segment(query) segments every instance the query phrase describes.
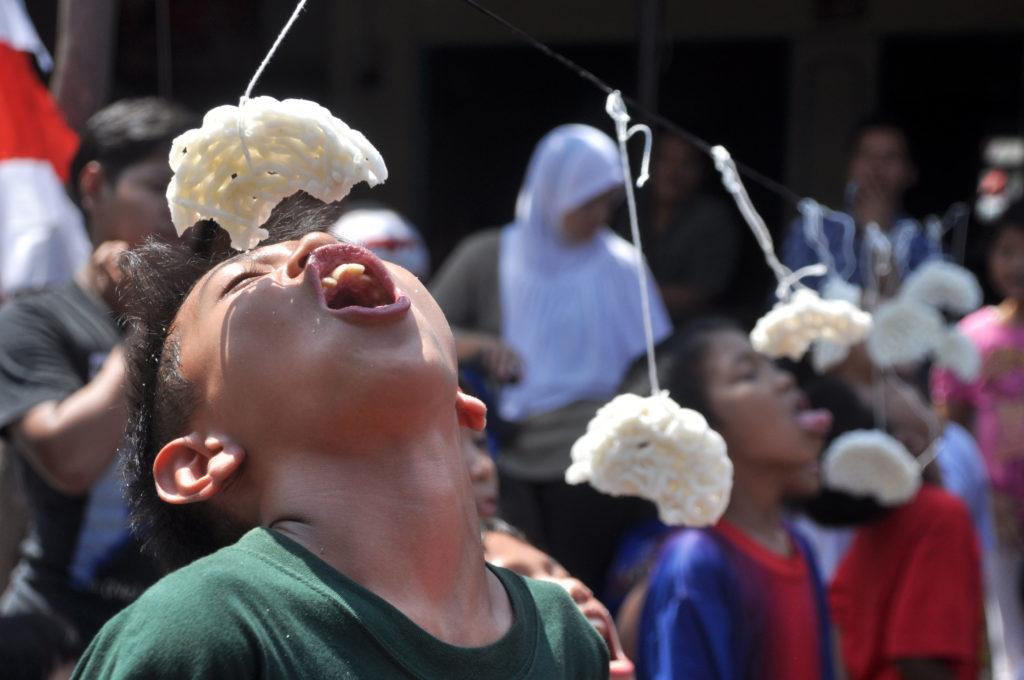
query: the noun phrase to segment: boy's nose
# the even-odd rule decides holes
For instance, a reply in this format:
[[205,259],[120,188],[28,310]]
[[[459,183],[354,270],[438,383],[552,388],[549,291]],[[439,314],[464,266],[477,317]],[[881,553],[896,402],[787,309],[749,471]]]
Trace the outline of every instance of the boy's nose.
[[321,246],[330,244],[337,243],[337,239],[327,233],[321,232],[314,232],[308,234],[301,239],[298,244],[289,257],[286,264],[286,273],[289,278],[296,278],[301,275],[305,267],[310,253]]

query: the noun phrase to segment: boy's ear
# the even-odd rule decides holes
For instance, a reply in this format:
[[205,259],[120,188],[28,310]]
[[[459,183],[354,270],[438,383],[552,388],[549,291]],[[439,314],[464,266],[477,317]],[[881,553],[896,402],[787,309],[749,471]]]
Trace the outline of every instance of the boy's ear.
[[94,159],[83,166],[77,178],[79,196],[81,201],[82,209],[88,213],[92,212],[105,189],[106,177],[102,165]]
[[486,419],[487,409],[483,402],[476,398],[465,394],[458,388],[456,399],[456,408],[460,425],[476,431],[482,431],[486,424]]
[[245,458],[245,450],[224,437],[204,437],[194,432],[189,435],[168,442],[158,453],[153,463],[153,475],[158,494],[163,501],[173,504],[184,504],[208,500],[220,492],[228,480],[237,474]]

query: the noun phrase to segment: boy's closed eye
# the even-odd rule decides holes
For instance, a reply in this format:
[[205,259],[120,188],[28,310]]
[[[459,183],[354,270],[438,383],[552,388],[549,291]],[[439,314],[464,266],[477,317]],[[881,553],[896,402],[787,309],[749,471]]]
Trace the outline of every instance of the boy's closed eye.
[[267,268],[259,263],[250,260],[246,262],[245,266],[232,277],[223,288],[218,298],[222,298],[242,287],[243,283],[252,281],[267,273]]

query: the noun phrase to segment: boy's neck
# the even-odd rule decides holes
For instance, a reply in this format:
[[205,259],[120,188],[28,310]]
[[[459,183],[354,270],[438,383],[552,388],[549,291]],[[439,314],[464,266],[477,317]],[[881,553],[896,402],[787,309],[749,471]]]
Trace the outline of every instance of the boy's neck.
[[458,442],[427,436],[407,447],[391,444],[386,451],[363,448],[358,457],[329,456],[316,458],[317,463],[279,478],[263,507],[262,524],[288,536],[352,580],[386,600],[427,632],[450,644],[473,647],[493,643],[511,627],[512,614],[508,596],[497,577],[486,569],[475,509]]
[[792,547],[783,519],[783,498],[780,484],[776,484],[772,473],[760,471],[756,473],[746,474],[737,465],[730,502],[725,514],[725,519],[740,529],[756,542],[772,552],[786,557],[790,554]]

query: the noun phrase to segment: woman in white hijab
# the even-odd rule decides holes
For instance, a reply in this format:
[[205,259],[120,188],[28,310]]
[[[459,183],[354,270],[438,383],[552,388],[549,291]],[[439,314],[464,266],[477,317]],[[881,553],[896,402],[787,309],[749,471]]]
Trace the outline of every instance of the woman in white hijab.
[[[642,309],[636,273],[636,249],[609,229],[607,224],[622,195],[622,174],[617,146],[606,134],[590,126],[574,124],[557,127],[540,140],[529,163],[511,224],[471,236],[458,247],[436,276],[432,290],[453,327],[461,360],[479,359],[485,371],[504,385],[499,394],[499,416],[517,425],[517,435],[503,446],[498,462],[502,480],[502,515],[591,586],[599,586],[618,536],[635,514],[627,510],[635,503],[603,497],[585,486],[569,487],[561,480],[569,461],[569,449],[598,407],[614,396],[630,364],[644,352]],[[666,338],[672,328],[649,271],[655,341]]]

